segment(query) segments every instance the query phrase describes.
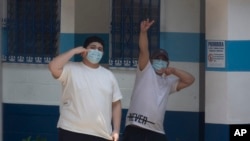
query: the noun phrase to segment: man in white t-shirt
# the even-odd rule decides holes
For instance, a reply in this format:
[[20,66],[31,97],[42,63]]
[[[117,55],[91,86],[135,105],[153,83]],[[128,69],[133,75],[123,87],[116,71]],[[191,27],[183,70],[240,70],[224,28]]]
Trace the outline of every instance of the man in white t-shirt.
[[167,141],[167,139],[164,130],[163,123],[166,109],[167,101],[169,94],[173,93],[189,86],[194,82],[194,77],[190,74],[182,70],[176,68],[168,67],[169,63],[168,53],[164,49],[160,49],[154,52],[150,58],[148,46],[148,38],[147,31],[155,21],[150,21],[147,19],[142,21],[140,26],[139,45],[140,50],[136,76],[135,84],[130,104],[126,118],[126,127],[123,136],[123,141]]
[[[58,134],[59,141],[118,141],[119,137],[121,117],[121,101],[122,96],[116,79],[111,71],[101,66],[99,63],[103,55],[103,51],[104,43],[102,39],[96,36],[91,36],[85,40],[83,47],[76,47],[54,58],[49,64],[49,68],[54,78],[60,81],[62,85],[62,94],[60,104],[60,117],[57,126],[59,130],[59,136]],[[80,62],[71,62],[69,61],[75,54],[80,54],[84,59]]]

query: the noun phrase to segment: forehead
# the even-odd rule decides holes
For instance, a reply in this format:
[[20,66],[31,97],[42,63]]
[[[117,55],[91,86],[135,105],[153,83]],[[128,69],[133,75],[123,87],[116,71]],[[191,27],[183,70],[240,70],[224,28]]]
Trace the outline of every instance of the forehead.
[[98,42],[93,42],[91,43],[87,46],[94,47],[99,47],[103,48],[102,44]]
[[168,61],[168,57],[167,59],[165,55],[158,55],[153,58],[151,59],[159,59],[163,60]]

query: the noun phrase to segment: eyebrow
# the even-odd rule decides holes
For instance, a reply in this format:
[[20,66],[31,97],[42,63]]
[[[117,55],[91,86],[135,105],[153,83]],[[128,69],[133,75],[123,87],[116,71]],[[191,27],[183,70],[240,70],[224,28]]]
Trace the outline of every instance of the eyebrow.
[[98,46],[94,44],[89,45],[90,48],[99,49],[97,50],[102,50],[103,52],[103,46]]
[[94,44],[88,45],[91,47],[97,47],[104,48],[102,46],[98,46]]

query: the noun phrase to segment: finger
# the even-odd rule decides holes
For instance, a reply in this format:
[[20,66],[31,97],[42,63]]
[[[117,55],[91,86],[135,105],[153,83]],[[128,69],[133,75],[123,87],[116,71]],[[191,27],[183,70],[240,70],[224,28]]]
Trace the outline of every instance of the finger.
[[150,24],[150,26],[156,21],[152,20],[149,24]]
[[84,52],[88,53],[90,50],[89,48],[85,48]]
[[162,72],[162,70],[155,70],[157,74],[158,73],[161,74]]
[[82,50],[82,55],[85,56],[86,56],[89,50],[89,49],[84,48],[83,52]]

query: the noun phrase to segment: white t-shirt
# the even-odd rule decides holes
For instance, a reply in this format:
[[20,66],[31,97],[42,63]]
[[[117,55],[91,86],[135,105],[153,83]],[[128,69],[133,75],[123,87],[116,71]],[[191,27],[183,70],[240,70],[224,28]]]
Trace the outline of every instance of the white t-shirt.
[[170,93],[176,92],[176,88],[178,83],[178,79],[177,77],[165,76],[165,77],[157,75],[154,70],[150,62],[149,62],[145,68],[141,71],[137,68],[135,84],[130,104],[126,118],[126,126],[129,125],[136,125],[143,128],[148,129],[152,131],[160,133],[165,134],[163,126],[163,123],[166,109],[167,101],[168,97]]
[[61,75],[58,79],[62,84],[63,89],[63,93],[61,98],[60,109],[60,115],[57,127],[74,132],[92,135],[104,138],[111,140],[112,139],[111,135],[112,131],[111,121],[112,117],[112,102],[115,102],[121,99],[122,97],[118,84],[113,74],[108,70],[101,66],[95,69],[91,68],[87,66],[81,62],[69,62],[64,66],[63,71]]

